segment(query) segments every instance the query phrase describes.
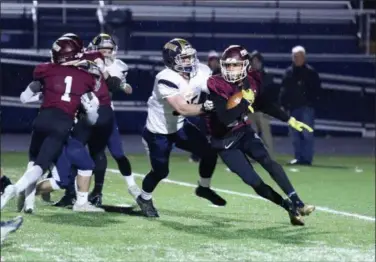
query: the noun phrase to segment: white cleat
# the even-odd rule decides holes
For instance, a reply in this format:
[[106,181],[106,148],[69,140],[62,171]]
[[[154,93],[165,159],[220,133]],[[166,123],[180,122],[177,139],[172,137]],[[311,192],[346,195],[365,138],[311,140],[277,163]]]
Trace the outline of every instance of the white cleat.
[[14,232],[19,229],[23,222],[23,218],[20,216],[19,216],[14,219],[6,222],[1,222],[1,245],[6,238],[7,238],[8,234]]
[[89,202],[86,202],[86,203],[82,205],[78,205],[77,202],[73,205],[73,211],[78,212],[105,212],[105,210],[101,208],[97,207],[93,205]]
[[1,196],[1,210],[3,209],[10,199],[16,197],[17,193],[16,187],[14,185],[10,185],[6,187],[3,194]]
[[24,191],[20,193],[17,198],[17,212],[22,212],[24,210],[25,202],[25,191]]
[[133,185],[133,186],[128,187],[128,191],[131,196],[135,199],[137,199],[138,196],[141,195],[141,191],[139,187],[137,185]]

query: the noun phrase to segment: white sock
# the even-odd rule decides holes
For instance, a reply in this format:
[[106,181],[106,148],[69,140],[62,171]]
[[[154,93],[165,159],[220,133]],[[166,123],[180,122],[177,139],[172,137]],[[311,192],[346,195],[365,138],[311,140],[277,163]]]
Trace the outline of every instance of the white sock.
[[32,183],[29,187],[26,188],[25,193],[25,209],[33,209],[34,207],[35,200],[36,188],[36,183]]
[[211,182],[211,178],[204,178],[200,177],[199,185],[203,187],[208,187],[206,188],[210,187]]
[[31,162],[28,162],[27,166],[27,170],[28,170],[32,167],[34,166],[34,161],[29,161]]
[[132,174],[128,176],[124,176],[126,182],[129,188],[130,187],[136,185],[135,180],[133,174]]
[[18,194],[23,191],[27,189],[26,188],[34,183],[36,183],[39,178],[43,175],[43,171],[41,167],[37,165],[34,165],[34,166],[27,170],[24,174],[17,182],[15,185],[17,191],[17,195]]
[[148,200],[152,199],[152,193],[149,193],[142,190],[141,195],[141,196],[144,200]]
[[77,199],[76,201],[77,205],[82,205],[86,203],[87,201],[88,203],[88,192],[83,192],[77,191],[76,194]]

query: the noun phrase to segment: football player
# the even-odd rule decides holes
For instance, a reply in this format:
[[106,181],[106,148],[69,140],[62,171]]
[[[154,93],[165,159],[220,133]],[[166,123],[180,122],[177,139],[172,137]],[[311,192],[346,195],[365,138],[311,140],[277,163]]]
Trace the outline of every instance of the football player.
[[[267,90],[261,90],[260,74],[249,66],[249,56],[246,49],[236,44],[227,48],[223,53],[220,61],[221,67],[221,75],[212,76],[208,81],[208,86],[210,93],[210,98],[213,102],[216,109],[215,112],[211,112],[208,125],[212,145],[217,151],[224,163],[246,183],[252,187],[260,196],[269,200],[285,209],[289,213],[291,224],[296,225],[305,225],[301,216],[308,215],[315,210],[315,206],[306,205],[299,197],[281,166],[270,157],[263,143],[251,127],[246,115],[255,110],[263,112],[288,123],[292,127],[300,131],[304,129],[313,132],[310,127],[296,120],[280,109],[278,105],[269,101]],[[259,177],[248,158],[254,159],[266,170],[289,198],[285,200]]]
[[[117,46],[112,37],[106,34],[100,34],[92,40],[84,54],[83,58],[93,61],[100,67],[102,67],[102,72],[108,82],[109,77],[110,78],[119,80],[121,82],[114,84],[108,84],[110,93],[121,88],[127,94],[132,94],[132,87],[126,83],[126,77],[128,70],[127,65],[115,57],[117,49]],[[113,126],[110,130],[112,131],[106,143],[111,154],[118,164],[119,169],[122,174],[123,175],[128,186],[128,192],[135,198],[140,194],[140,190],[135,182],[135,180],[131,170],[131,165],[122,148],[122,143],[119,131],[114,116],[113,119]],[[104,151],[95,157],[96,167],[94,171],[95,177],[95,183],[94,188],[90,196],[90,201],[98,206],[102,204],[102,192],[105,174],[107,166],[107,160]],[[62,206],[70,205],[74,196],[74,188],[72,184],[66,191],[65,196],[55,205]],[[83,47],[83,43],[77,35],[71,34],[66,34],[64,35],[70,37],[79,43]]]
[[[25,190],[28,187],[34,184],[52,164],[57,160],[73,126],[75,116],[81,104],[82,96],[87,93],[96,90],[99,86],[98,78],[88,71],[89,68],[74,66],[80,62],[81,50],[77,43],[69,38],[63,37],[55,41],[52,47],[51,54],[51,63],[46,63],[36,66],[33,75],[34,80],[29,85],[29,90],[42,89],[43,101],[38,115],[34,121],[33,126],[33,131],[29,150],[30,158],[34,163],[29,167],[21,178],[15,185],[8,186],[1,197],[1,210],[5,206],[8,201]],[[88,193],[90,177],[86,177],[81,180],[82,184],[79,185],[79,197],[82,198],[79,202],[86,208],[88,205]]]
[[137,198],[137,202],[146,217],[159,217],[158,213],[152,202],[152,193],[160,181],[169,175],[169,157],[173,146],[198,155],[201,159],[199,166],[200,180],[195,194],[207,199],[216,205],[223,206],[227,202],[210,188],[210,179],[214,171],[217,159],[217,154],[211,147],[205,135],[198,130],[199,129],[184,118],[188,116],[196,116],[213,110],[213,103],[208,100],[201,104],[197,103],[201,92],[207,92],[206,82],[209,76],[208,71],[204,69],[205,65],[198,65],[196,51],[187,40],[175,38],[165,44],[162,51],[163,59],[166,68],[156,75],[152,93],[148,101],[148,114],[145,127],[142,134],[144,144],[149,155],[152,168],[143,180],[141,195]]

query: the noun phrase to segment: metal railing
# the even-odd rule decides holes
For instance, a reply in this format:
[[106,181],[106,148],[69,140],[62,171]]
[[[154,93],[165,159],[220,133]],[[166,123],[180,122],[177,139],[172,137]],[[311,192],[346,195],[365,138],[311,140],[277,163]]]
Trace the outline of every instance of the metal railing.
[[[69,9],[97,9],[97,18],[103,31],[105,23],[105,15],[108,11],[116,9],[130,9],[134,20],[157,20],[161,21],[192,20],[201,21],[211,19],[215,19],[212,21],[227,21],[231,22],[242,21],[255,21],[259,22],[266,21],[281,21],[296,22],[300,23],[305,21],[310,22],[313,20],[318,23],[325,21],[327,23],[352,22],[357,18],[359,26],[358,37],[365,42],[365,53],[370,54],[371,25],[375,20],[375,12],[371,10],[357,9],[317,9],[313,8],[305,9],[271,8],[249,8],[225,7],[217,6],[213,7],[201,6],[171,6],[165,5],[161,6],[155,5],[105,5],[105,1],[98,1],[98,4],[84,4],[64,3],[60,4],[44,3],[38,3],[38,1],[33,1],[33,3],[1,3],[1,14],[12,14],[28,12],[35,13],[36,18],[38,9],[62,9],[63,14]],[[33,15],[34,29],[34,35],[38,35],[38,24]],[[37,46],[37,40],[34,36],[34,46]],[[279,3],[286,3],[290,1],[282,1]],[[66,16],[63,15],[63,21]],[[257,1],[260,2],[268,2],[266,1]]]

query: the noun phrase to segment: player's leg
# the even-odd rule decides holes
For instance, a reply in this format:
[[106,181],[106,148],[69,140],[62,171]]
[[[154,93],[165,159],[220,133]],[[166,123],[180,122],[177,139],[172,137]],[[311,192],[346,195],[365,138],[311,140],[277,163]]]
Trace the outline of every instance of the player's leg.
[[136,199],[141,193],[141,192],[135,181],[133,174],[132,175],[131,165],[128,158],[125,155],[124,151],[122,147],[122,141],[116,121],[115,119],[113,127],[107,146],[112,156],[117,163],[118,167],[126,182],[128,187],[128,192]]
[[219,154],[224,163],[227,165],[232,172],[237,174],[245,183],[253,188],[257,194],[266,199],[272,202],[286,210],[290,216],[290,220],[293,225],[304,225],[304,223],[299,216],[294,208],[289,201],[284,200],[280,194],[279,194],[263,181],[256,172],[246,156],[240,149],[236,149],[224,150],[220,151]]
[[101,106],[98,111],[99,115],[96,125],[92,127],[90,138],[88,142],[89,151],[91,156],[94,161],[95,165],[94,172],[95,179],[94,180],[94,187],[93,191],[89,195],[90,202],[97,205],[101,205],[102,201],[102,192],[103,186],[105,179],[105,175],[107,167],[107,159],[105,154],[105,150],[111,134],[113,128],[114,114],[112,108],[109,106]]
[[198,183],[198,187],[196,189],[196,195],[204,198],[208,200],[214,204],[220,206],[226,205],[226,201],[214,191],[210,188],[211,180],[212,176],[213,176],[217,161],[217,153],[211,146],[208,140],[204,134],[198,128],[187,121],[184,125],[175,135],[176,136],[175,141],[176,147],[187,151],[197,155],[201,157],[199,168],[200,179]]
[[151,166],[151,171],[147,174],[143,180],[142,185],[142,190],[141,195],[137,198],[137,202],[145,216],[150,217],[159,217],[158,213],[153,204],[152,198],[152,194],[155,189],[160,181],[167,177],[169,173],[169,159],[172,148],[173,142],[171,135],[164,135],[156,134],[152,133],[145,128],[142,135],[144,144],[150,160]]
[[69,134],[69,131],[74,121],[59,111],[46,109],[40,112],[34,123],[34,130],[33,135],[46,134],[41,146],[37,157],[33,166],[27,170],[14,186],[10,186],[5,191],[1,198],[1,210],[9,200],[25,190],[29,186],[36,182],[58,157]]
[[253,132],[249,131],[246,135],[244,139],[244,143],[243,147],[246,154],[258,162],[270,175],[283,191],[290,199],[294,205],[302,215],[308,215],[315,210],[314,206],[305,205],[298,195],[281,165],[271,158],[268,152],[261,139]]

